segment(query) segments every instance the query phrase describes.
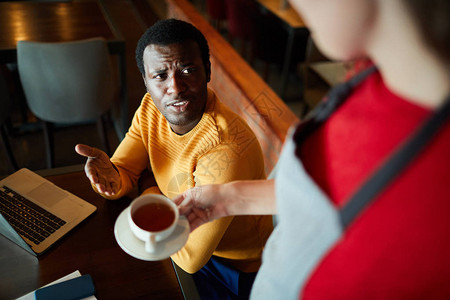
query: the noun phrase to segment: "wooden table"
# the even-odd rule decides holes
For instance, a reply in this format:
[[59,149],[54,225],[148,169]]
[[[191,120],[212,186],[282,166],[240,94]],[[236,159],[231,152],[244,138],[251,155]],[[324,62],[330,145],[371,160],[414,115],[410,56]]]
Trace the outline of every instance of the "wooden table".
[[285,27],[288,32],[288,39],[285,54],[282,72],[281,85],[281,90],[280,97],[283,98],[286,90],[288,79],[290,65],[292,60],[292,56],[294,43],[296,36],[310,34],[303,20],[295,10],[289,5],[285,5],[285,0],[258,0],[257,3],[265,10],[276,16],[282,23]]
[[121,119],[119,128],[123,137],[130,124],[128,117],[128,105],[126,81],[125,42],[120,32],[116,29],[105,8],[95,0],[85,0],[81,1],[61,2],[0,2],[0,64],[17,62],[17,53],[16,48],[18,40],[26,40],[44,42],[62,42],[78,40],[101,36],[107,40],[110,53],[118,56],[118,63],[120,79],[120,101]]
[[97,211],[46,252],[43,256],[36,258],[0,235],[0,299],[14,299],[77,270],[82,274],[91,274],[96,290],[96,298],[101,299],[183,299],[183,295],[170,259],[153,262],[138,260],[127,254],[119,247],[114,236],[114,225],[118,216],[129,204],[132,199],[124,198],[117,201],[105,200],[93,191],[88,180],[85,176],[81,166],[60,168],[38,173],[46,177],[57,185],[84,199],[97,207]]

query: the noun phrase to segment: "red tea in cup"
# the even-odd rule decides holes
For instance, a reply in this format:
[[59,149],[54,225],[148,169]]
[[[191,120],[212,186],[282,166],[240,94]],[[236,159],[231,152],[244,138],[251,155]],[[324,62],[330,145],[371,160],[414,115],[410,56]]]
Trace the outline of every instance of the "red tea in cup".
[[149,203],[137,208],[133,214],[132,218],[135,224],[142,229],[148,231],[152,232],[156,232],[167,229],[174,222],[175,218],[175,214],[172,208],[164,203],[157,203]]
[[179,219],[179,214],[177,206],[168,198],[163,195],[155,194],[144,194],[133,200],[128,211],[128,222],[131,230],[135,237],[144,242],[145,251],[149,253],[156,253],[158,243],[169,237],[174,231],[177,226],[177,223]]

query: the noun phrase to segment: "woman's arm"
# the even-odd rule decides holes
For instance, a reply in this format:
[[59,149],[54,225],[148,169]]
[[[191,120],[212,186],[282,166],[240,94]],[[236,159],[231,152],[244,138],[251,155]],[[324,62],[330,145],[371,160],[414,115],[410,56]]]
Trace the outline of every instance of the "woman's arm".
[[191,231],[203,224],[222,217],[237,215],[264,215],[275,214],[276,210],[274,186],[274,179],[269,180],[254,180],[236,181],[224,184],[217,184],[200,186],[190,189],[174,199],[174,202],[179,206],[180,214],[185,215],[188,219],[190,223]]

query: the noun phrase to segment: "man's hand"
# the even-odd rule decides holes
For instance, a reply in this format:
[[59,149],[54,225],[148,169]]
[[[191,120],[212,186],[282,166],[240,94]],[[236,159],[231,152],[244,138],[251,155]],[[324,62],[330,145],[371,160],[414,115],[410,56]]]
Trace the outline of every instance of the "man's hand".
[[203,224],[228,215],[227,206],[225,199],[222,199],[220,191],[223,185],[206,185],[193,188],[186,191],[182,194],[173,199],[174,203],[179,207],[180,214],[186,216],[190,224],[191,231]]
[[120,189],[120,177],[118,171],[114,167],[107,154],[104,152],[96,148],[81,144],[76,144],[75,150],[78,154],[82,156],[87,157],[87,161],[85,165],[85,172],[91,183],[97,188],[98,192],[102,193],[108,196],[112,196],[116,194]]

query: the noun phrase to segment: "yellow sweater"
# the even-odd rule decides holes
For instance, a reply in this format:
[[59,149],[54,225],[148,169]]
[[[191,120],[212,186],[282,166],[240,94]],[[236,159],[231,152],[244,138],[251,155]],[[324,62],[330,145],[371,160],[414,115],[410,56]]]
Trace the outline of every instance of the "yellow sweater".
[[[136,185],[142,170],[151,167],[158,186],[147,189],[144,193],[161,193],[168,197],[172,198],[190,188],[199,185],[215,183],[223,183],[236,180],[265,178],[263,155],[259,144],[254,134],[243,120],[220,102],[212,91],[208,89],[208,99],[204,115],[195,128],[183,135],[175,134],[164,117],[155,106],[149,94],[145,95],[133,119],[131,127],[111,159],[119,171],[122,187],[118,194],[111,198],[117,199],[129,192]],[[271,216],[240,216],[224,218],[205,224],[191,233],[185,246],[171,258],[186,272],[193,273],[202,268],[213,254],[226,259],[235,267],[246,272],[258,271],[261,261],[262,249],[273,228]]]

